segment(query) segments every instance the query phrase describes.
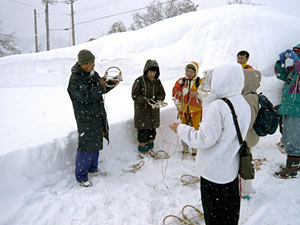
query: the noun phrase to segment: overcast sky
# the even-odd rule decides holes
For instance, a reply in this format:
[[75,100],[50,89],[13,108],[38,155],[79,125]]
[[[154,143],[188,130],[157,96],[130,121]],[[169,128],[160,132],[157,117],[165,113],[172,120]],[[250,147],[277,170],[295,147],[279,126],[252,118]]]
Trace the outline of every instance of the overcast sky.
[[[138,11],[114,16],[111,15],[142,8],[149,4],[153,0],[78,0],[74,3],[75,19],[76,44],[85,42],[92,38],[96,38],[107,34],[110,27],[114,22],[122,21],[128,28],[132,22],[132,15]],[[0,15],[1,27],[1,33],[10,33],[14,32],[16,37],[21,38],[25,38],[34,40],[34,23],[33,10],[37,9],[38,31],[39,40],[45,36],[45,20],[44,13],[45,7],[40,0],[1,0]],[[71,35],[71,30],[63,30],[71,27],[70,5],[63,3],[64,0],[58,0],[57,4],[49,6],[50,13],[49,17],[51,38],[58,37],[65,40],[70,46],[72,42]],[[300,16],[300,0],[252,0],[252,2],[261,3],[266,6],[275,8],[284,12],[289,13],[293,16]],[[226,4],[229,0],[193,0],[194,3],[199,5],[198,9],[204,9],[218,6]],[[160,0],[160,2],[165,2],[168,0]]]

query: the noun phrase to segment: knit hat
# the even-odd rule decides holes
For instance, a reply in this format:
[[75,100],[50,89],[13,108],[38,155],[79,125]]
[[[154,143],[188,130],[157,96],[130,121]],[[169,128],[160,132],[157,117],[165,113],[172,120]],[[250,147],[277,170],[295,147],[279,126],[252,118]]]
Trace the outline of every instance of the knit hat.
[[187,64],[185,69],[189,69],[187,68],[192,69],[196,72],[196,76],[198,73],[199,66],[197,62],[193,61]]
[[81,50],[78,54],[78,64],[81,65],[88,64],[90,62],[94,62],[95,60],[95,56],[88,50],[85,49]]
[[294,45],[293,50],[298,50],[299,52],[300,48],[300,44],[299,44],[295,46]]

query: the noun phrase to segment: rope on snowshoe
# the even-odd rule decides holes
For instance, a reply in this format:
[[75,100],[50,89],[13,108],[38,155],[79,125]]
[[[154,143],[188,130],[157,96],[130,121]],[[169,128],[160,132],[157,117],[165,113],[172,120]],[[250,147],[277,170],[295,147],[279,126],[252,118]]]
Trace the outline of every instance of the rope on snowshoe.
[[193,209],[199,214],[201,219],[204,219],[204,215],[200,210],[195,207],[191,205],[185,205],[182,209],[182,216],[184,219],[185,220],[189,222],[189,224],[193,225],[193,223],[184,213],[185,208],[189,207]]
[[192,224],[191,223],[184,220],[174,215],[169,215],[165,217],[163,221],[163,225],[166,225],[166,220],[169,218],[174,218],[178,221],[179,221],[181,225],[194,225]]
[[[107,68],[104,74],[104,79],[105,77],[107,82],[106,86],[109,87],[114,87],[119,84],[120,81],[122,81],[122,72],[119,67],[115,66],[109,66],[111,67]],[[112,75],[109,73],[119,73],[116,75]]]
[[168,104],[167,102],[159,101],[161,100],[155,101],[153,99],[149,99],[151,100],[148,100],[148,104],[153,108],[151,109],[157,109],[167,106]]
[[142,161],[129,167],[129,169],[122,169],[123,172],[129,172],[136,173],[136,171],[140,169],[145,163],[146,162]]
[[[184,186],[192,184],[198,183],[200,182],[200,178],[192,175],[185,174],[181,176],[180,179],[180,180]],[[188,179],[184,179],[185,177],[189,177]]]
[[166,225],[166,220],[169,218],[174,218],[178,221],[179,221],[181,225],[196,225],[185,215],[184,210],[189,207],[193,209],[200,215],[200,219],[204,220],[204,215],[200,210],[195,207],[191,205],[185,205],[182,209],[181,211],[183,219],[177,216],[173,215],[169,215],[165,217],[163,221],[163,225]]
[[[149,152],[150,156],[156,159],[166,159],[170,158],[169,154],[163,150],[159,150],[155,152],[153,149],[150,149]],[[163,154],[160,154],[161,153]]]

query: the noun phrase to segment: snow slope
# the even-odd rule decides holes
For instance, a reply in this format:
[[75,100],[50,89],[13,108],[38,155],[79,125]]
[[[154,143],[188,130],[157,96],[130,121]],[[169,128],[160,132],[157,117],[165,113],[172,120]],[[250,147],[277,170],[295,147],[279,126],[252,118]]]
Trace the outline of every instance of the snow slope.
[[[0,172],[0,224],[51,224],[152,225],[161,224],[164,217],[169,214],[180,215],[181,208],[188,203],[201,209],[199,190],[199,183],[183,187],[179,179],[184,173],[199,176],[197,163],[190,159],[182,160],[179,153],[181,145],[178,137],[169,130],[168,124],[176,120],[176,111],[171,99],[170,93],[176,79],[184,74],[184,66],[189,61],[195,60],[199,62],[201,71],[208,68],[212,68],[222,63],[235,61],[237,50],[246,49],[251,53],[249,64],[262,71],[264,75],[260,89],[276,104],[280,102],[280,90],[283,84],[274,78],[273,66],[280,52],[299,43],[300,32],[299,27],[300,19],[279,12],[267,7],[257,6],[230,5],[191,13],[157,23],[142,30],[110,35],[88,43],[47,52],[6,57],[0,59],[0,103],[1,107],[0,126]],[[93,188],[79,188],[74,178],[74,160],[77,142],[76,126],[70,101],[66,90],[71,66],[75,63],[77,52],[83,48],[91,49],[96,55],[96,70],[102,74],[109,65],[119,66],[123,70],[124,81],[106,96],[105,100],[110,126],[111,146],[106,145],[100,155],[100,170],[107,172],[106,176],[91,177]],[[240,224],[292,224],[299,224],[300,201],[299,190],[300,179],[286,180],[275,179],[272,175],[285,160],[285,155],[278,151],[275,143],[279,140],[280,134],[264,137],[253,150],[254,158],[267,158],[256,175],[253,185],[256,190],[250,201],[242,200]],[[145,165],[134,174],[121,171],[140,161],[136,155],[136,131],[133,125],[133,103],[130,96],[132,83],[142,72],[144,64],[148,58],[157,59],[161,70],[161,79],[166,90],[168,106],[161,111],[161,123],[155,143],[155,150],[163,149],[169,152],[171,159],[164,160],[145,159]]]

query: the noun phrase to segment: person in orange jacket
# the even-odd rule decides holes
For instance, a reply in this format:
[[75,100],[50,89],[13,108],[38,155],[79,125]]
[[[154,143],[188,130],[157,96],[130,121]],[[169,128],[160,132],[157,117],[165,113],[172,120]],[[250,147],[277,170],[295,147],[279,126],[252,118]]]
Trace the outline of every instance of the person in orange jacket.
[[[199,86],[200,88],[201,80],[198,76],[198,72],[199,66],[197,62],[193,61],[186,65],[185,70],[185,76],[178,79],[175,84],[172,91],[172,95],[177,107],[178,113],[180,119],[182,124],[186,124],[191,126],[198,130],[200,122],[202,118],[202,104],[200,98],[200,94],[198,91]],[[189,146],[184,142],[182,142],[183,147],[182,152],[182,158],[186,158],[189,152]],[[192,155],[195,161],[197,153],[197,149],[192,148]]]

